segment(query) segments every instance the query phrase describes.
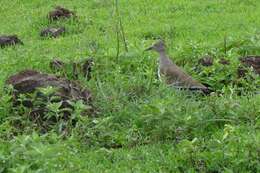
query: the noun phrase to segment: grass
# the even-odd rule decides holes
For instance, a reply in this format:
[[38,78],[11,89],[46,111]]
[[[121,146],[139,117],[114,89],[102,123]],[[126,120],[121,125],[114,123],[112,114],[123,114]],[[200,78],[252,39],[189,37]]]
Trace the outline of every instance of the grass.
[[[237,78],[236,70],[239,65],[238,57],[249,54],[260,54],[260,23],[258,19],[260,14],[260,2],[256,0],[225,0],[221,1],[213,0],[198,0],[194,1],[176,0],[159,0],[147,1],[143,0],[119,1],[119,9],[129,50],[125,53],[123,41],[120,39],[120,54],[116,59],[117,49],[116,29],[117,19],[114,2],[98,0],[88,1],[51,1],[1,0],[0,5],[0,34],[16,34],[25,42],[24,46],[9,47],[0,50],[0,87],[2,92],[0,102],[0,172],[259,172],[260,138],[259,127],[260,105],[260,95],[256,95],[254,91],[259,85],[259,76],[251,75],[254,80],[250,78],[245,80]],[[43,72],[50,72],[49,63],[55,56],[67,62],[78,61],[87,57],[93,57],[95,62],[92,79],[88,81],[80,79],[81,84],[90,89],[94,96],[94,105],[99,109],[97,118],[81,117],[69,136],[65,138],[54,130],[42,135],[32,122],[28,121],[28,111],[22,117],[12,110],[8,95],[3,92],[4,83],[7,77],[23,69],[37,69]],[[142,51],[159,38],[163,38],[168,46],[168,52],[176,63],[181,66],[195,78],[211,85],[219,93],[206,97],[196,95],[186,92],[175,91],[156,80],[156,54],[148,53]],[[76,11],[78,17],[77,21],[69,20],[53,23],[48,22],[46,15],[56,5],[60,5]],[[67,32],[64,36],[54,39],[43,39],[39,37],[40,29],[49,26],[61,25],[66,27]],[[208,54],[214,57],[215,63],[212,67],[202,67],[196,64],[201,56]],[[225,66],[218,64],[217,60],[223,57],[231,61],[231,65]],[[15,119],[21,121],[24,125],[22,129],[18,129],[10,123]],[[225,37],[230,48],[226,54],[222,51]]]

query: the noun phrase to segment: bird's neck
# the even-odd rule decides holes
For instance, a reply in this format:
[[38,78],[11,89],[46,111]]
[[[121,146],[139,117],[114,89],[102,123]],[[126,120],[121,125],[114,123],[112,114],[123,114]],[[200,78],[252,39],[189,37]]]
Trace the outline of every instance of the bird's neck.
[[160,51],[158,52],[161,58],[167,58],[166,52],[164,51]]
[[167,56],[165,51],[160,51],[159,53],[160,57],[159,60],[160,64],[168,64],[173,62],[167,57],[169,56]]

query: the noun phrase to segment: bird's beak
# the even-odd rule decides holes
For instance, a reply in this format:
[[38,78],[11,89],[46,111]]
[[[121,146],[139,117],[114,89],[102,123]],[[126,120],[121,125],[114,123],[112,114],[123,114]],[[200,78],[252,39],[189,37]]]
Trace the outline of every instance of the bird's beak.
[[153,46],[150,47],[146,49],[145,50],[145,51],[149,51],[153,49]]

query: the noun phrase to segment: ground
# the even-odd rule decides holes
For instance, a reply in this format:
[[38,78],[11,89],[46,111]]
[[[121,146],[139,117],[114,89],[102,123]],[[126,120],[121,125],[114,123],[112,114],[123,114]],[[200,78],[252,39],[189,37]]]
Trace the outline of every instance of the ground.
[[[80,1],[60,0],[56,1],[0,0],[0,34],[16,34],[25,44],[0,49],[0,86],[1,90],[0,109],[0,172],[259,172],[260,142],[259,124],[260,110],[260,95],[255,92],[259,84],[259,75],[247,80],[239,79],[236,73],[239,65],[239,57],[251,54],[260,54],[260,0],[198,0],[194,1],[178,0],[124,0],[118,2],[118,14],[114,0],[105,0]],[[28,113],[25,109],[23,116],[13,111],[9,96],[4,90],[4,83],[8,76],[25,69],[34,69],[46,73],[51,73],[49,63],[54,57],[58,57],[67,63],[93,57],[95,63],[90,82],[80,76],[79,82],[93,93],[93,104],[97,112],[95,117],[89,116],[80,117],[77,125],[72,127],[69,135],[60,135],[57,125],[53,130],[43,134],[26,118]],[[216,92],[209,96],[203,96],[183,91],[175,91],[156,79],[156,54],[143,50],[160,38],[165,39],[170,57],[195,78],[210,85]],[[76,12],[77,19],[48,22],[47,15],[57,4]],[[44,27],[65,25],[66,33],[62,37],[42,39],[39,34]],[[200,57],[210,54],[214,59],[214,66],[204,68],[197,63]],[[232,63],[229,65],[221,65],[216,62],[223,57]],[[23,125],[20,129],[11,122],[18,121]],[[124,37],[129,51],[125,50]],[[119,56],[117,56],[118,41],[119,37]],[[123,29],[118,25],[120,19]]]

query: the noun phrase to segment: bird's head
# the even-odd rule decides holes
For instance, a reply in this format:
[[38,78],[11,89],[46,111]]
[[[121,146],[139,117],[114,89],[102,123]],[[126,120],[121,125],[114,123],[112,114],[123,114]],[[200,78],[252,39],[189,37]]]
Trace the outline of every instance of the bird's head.
[[160,53],[161,52],[165,51],[165,45],[163,40],[159,40],[159,41],[155,43],[150,47],[145,50],[147,51],[154,50]]

